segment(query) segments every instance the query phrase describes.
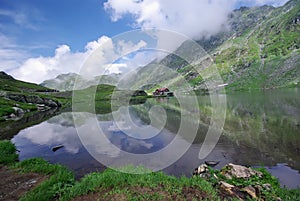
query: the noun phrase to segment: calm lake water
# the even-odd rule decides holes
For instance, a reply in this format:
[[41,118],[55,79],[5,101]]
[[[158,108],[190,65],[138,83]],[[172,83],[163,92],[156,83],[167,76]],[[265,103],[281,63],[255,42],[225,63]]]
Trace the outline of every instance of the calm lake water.
[[[136,132],[144,130],[135,130],[135,133],[127,134],[133,128],[124,120],[116,122],[114,115],[118,110],[111,113],[94,115],[82,112],[75,113],[69,112],[62,113],[36,125],[23,129],[11,139],[19,151],[20,160],[36,157],[41,157],[52,163],[58,163],[64,165],[73,170],[78,178],[91,171],[101,171],[107,168],[88,153],[92,150],[99,158],[104,160],[106,164],[114,164],[118,161],[122,161],[121,164],[127,164],[124,153],[143,154],[156,153],[169,145],[176,136],[179,141],[183,143],[192,142],[192,144],[183,156],[169,166],[163,169],[165,173],[178,176],[182,175],[191,176],[194,168],[206,161],[221,161],[215,168],[220,168],[229,162],[253,167],[264,166],[281,181],[281,184],[289,188],[296,188],[300,186],[300,89],[286,89],[261,92],[245,93],[239,93],[227,95],[227,102],[226,119],[223,132],[217,144],[211,153],[203,161],[198,158],[199,152],[208,129],[210,122],[211,105],[209,96],[198,96],[200,115],[199,126],[195,139],[190,140],[189,133],[177,135],[182,119],[180,105],[175,98],[149,99],[143,103],[129,106],[130,117],[135,126],[151,132],[158,132],[152,137],[150,133]],[[164,112],[159,109],[155,111],[167,117],[162,128],[149,125],[152,120],[148,112],[154,105],[164,109]],[[100,128],[103,134],[110,143],[105,143],[97,138],[101,138],[92,131],[95,124]],[[75,127],[73,115],[80,118],[76,119],[77,129],[81,130],[79,135]],[[53,153],[52,148],[59,145],[64,146]],[[155,163],[160,161],[159,157],[146,162]],[[195,121],[192,114],[189,121]]]

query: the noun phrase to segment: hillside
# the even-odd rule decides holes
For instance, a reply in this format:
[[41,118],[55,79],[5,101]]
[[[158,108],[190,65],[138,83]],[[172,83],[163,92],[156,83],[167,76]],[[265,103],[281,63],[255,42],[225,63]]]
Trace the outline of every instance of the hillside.
[[51,92],[56,91],[45,87],[41,86],[37,84],[25,82],[18,80],[15,79],[11,76],[1,71],[0,74],[0,90],[3,91],[25,92]]
[[[225,83],[228,83],[227,89],[232,90],[266,89],[270,88],[289,87],[300,86],[300,18],[300,0],[293,0],[286,3],[284,6],[276,8],[269,6],[256,7],[250,8],[242,7],[238,10],[234,10],[229,16],[229,29],[207,39],[203,38],[197,42],[210,54],[213,60],[212,65],[216,67]],[[140,72],[149,72],[146,77],[141,75],[140,82],[151,77],[156,77],[150,82],[151,86],[160,85],[170,85],[176,88],[177,76],[167,77],[163,74],[157,73],[148,69],[155,64],[165,66],[178,72],[187,80],[194,89],[206,89],[205,83],[202,78],[196,70],[197,66],[192,66],[175,54],[186,51],[190,48],[187,44],[183,43],[174,53],[167,56],[159,62],[153,62],[149,65],[145,66]]]
[[7,120],[17,120],[22,118],[26,113],[30,113],[39,110],[45,111],[51,108],[58,108],[62,106],[66,101],[66,99],[61,97],[57,97],[53,94],[57,94],[57,90],[50,89],[33,83],[24,82],[16,79],[9,75],[4,72],[0,72],[0,121]]

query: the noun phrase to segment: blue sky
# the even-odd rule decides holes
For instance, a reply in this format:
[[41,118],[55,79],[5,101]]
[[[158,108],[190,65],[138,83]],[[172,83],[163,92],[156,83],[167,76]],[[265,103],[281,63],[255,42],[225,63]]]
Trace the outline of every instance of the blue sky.
[[[52,78],[61,73],[73,72],[77,72],[84,59],[88,57],[88,52],[97,47],[104,41],[106,41],[118,34],[137,28],[147,28],[149,27],[170,29],[186,35],[194,39],[201,36],[202,32],[213,34],[217,33],[220,29],[220,25],[226,23],[226,16],[232,9],[242,5],[261,5],[267,3],[277,6],[283,4],[287,0],[230,0],[226,1],[220,0],[190,0],[186,2],[179,0],[146,0],[142,1],[134,0],[0,0],[0,70],[4,70],[19,79],[38,83],[46,79]],[[149,61],[153,58],[147,58],[144,62]],[[215,23],[215,27],[210,25]]]
[[[33,47],[31,53],[38,55],[40,54],[45,56],[53,54],[53,50],[60,44],[67,44],[75,51],[82,50],[88,41],[91,41],[96,39],[102,35],[112,36],[131,29],[125,20],[112,23],[110,17],[104,9],[102,5],[104,1],[94,0],[28,0],[24,1],[18,0],[0,0],[1,10],[10,12],[12,14],[2,15],[0,21],[2,25],[1,32],[6,35],[15,39],[15,42],[21,45]],[[21,19],[15,19],[19,17]]]

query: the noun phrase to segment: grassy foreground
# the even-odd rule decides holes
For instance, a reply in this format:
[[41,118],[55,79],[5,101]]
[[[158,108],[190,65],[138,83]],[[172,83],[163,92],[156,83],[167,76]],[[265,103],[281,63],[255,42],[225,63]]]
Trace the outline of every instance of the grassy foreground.
[[[5,165],[12,169],[16,170],[20,174],[25,174],[31,172],[37,173],[48,176],[46,180],[22,196],[20,200],[113,200],[238,200],[229,196],[225,197],[219,190],[216,185],[217,180],[211,180],[207,181],[199,177],[188,178],[184,177],[178,178],[166,175],[161,172],[152,173],[141,167],[135,167],[129,166],[123,168],[133,170],[137,173],[145,173],[143,174],[126,174],[115,170],[109,169],[101,173],[92,173],[87,175],[79,181],[75,181],[74,176],[69,170],[62,166],[50,164],[42,159],[31,159],[20,162],[17,162],[18,157],[15,146],[11,142],[7,141],[0,141],[0,165]],[[264,195],[263,200],[275,200],[279,197],[283,200],[299,200],[300,196],[300,189],[292,190],[281,189],[277,180],[264,170],[261,171],[266,175],[262,181],[255,178],[245,181],[235,179],[228,181],[237,185],[246,185],[257,182],[267,182],[272,184],[272,190]],[[215,174],[219,176],[220,171],[210,170]]]

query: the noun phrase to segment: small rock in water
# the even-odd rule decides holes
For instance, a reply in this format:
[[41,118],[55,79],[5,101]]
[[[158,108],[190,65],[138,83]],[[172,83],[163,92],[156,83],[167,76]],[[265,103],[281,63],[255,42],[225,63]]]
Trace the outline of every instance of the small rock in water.
[[220,161],[205,161],[205,164],[208,166],[213,167],[219,164]]
[[63,147],[65,146],[63,145],[57,145],[59,146],[54,146],[52,149],[53,153],[54,152]]

